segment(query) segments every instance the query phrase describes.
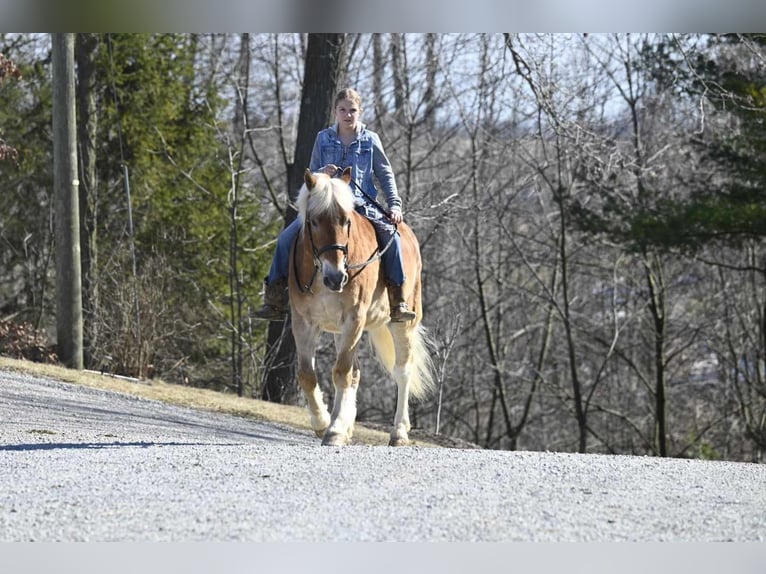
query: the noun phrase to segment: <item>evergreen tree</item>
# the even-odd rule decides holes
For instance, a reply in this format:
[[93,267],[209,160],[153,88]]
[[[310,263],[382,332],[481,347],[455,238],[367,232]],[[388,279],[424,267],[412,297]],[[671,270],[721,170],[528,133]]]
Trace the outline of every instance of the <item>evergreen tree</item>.
[[[99,248],[121,253],[119,268],[125,280],[129,274],[126,191],[124,175],[128,175],[139,277],[145,282],[145,288],[135,287],[138,295],[124,294],[139,306],[143,344],[152,336],[156,345],[165,345],[169,356],[159,358],[139,347],[131,352],[146,355],[146,362],[165,361],[165,367],[186,357],[197,363],[225,360],[229,340],[224,331],[232,327],[229,305],[229,198],[232,174],[228,150],[218,128],[224,121],[225,106],[216,85],[201,81],[196,73],[197,43],[195,35],[181,34],[103,35],[99,59],[102,119],[99,123],[100,152],[98,162],[100,195],[96,216],[100,223]],[[238,210],[239,224],[243,230],[264,230],[259,221],[258,202],[244,200]],[[242,272],[254,298],[260,283],[254,278],[265,272],[253,264]],[[113,279],[115,272],[102,257],[102,288],[119,288],[122,283]],[[117,297],[122,303],[113,311],[123,318],[123,332],[131,318],[124,313],[124,299]],[[150,293],[164,285],[164,295],[161,299]],[[251,244],[246,235],[239,246]],[[166,315],[168,321],[154,324]],[[120,337],[112,337],[112,342],[122,342]]]
[[736,413],[754,447],[753,460],[762,460],[766,447],[766,381],[763,367],[766,350],[766,303],[762,296],[766,273],[766,261],[763,257],[763,240],[766,236],[766,57],[766,34],[732,34],[704,37],[700,49],[690,50],[683,46],[685,38],[673,38],[645,52],[645,64],[660,88],[691,98],[699,108],[699,125],[689,132],[689,144],[696,154],[688,154],[691,164],[679,182],[686,192],[681,198],[664,198],[656,212],[635,217],[631,229],[659,247],[680,249],[686,252],[712,254],[721,282],[720,306],[727,319],[724,328],[709,339],[708,347],[722,366],[720,376],[732,389],[737,402]]
[[701,52],[694,63],[694,80],[689,91],[700,96],[704,94],[718,112],[731,114],[733,121],[722,133],[713,133],[711,138],[705,138],[698,142],[706,158],[717,165],[720,177],[713,181],[695,186],[691,199],[676,216],[685,219],[692,235],[704,240],[721,239],[738,245],[742,240],[766,238],[766,118],[766,66],[762,63],[766,51],[766,34],[751,35],[728,35],[712,38],[712,56]]
[[[3,246],[0,250],[0,317],[12,316],[19,322],[28,321],[38,328],[51,325],[55,308],[53,285],[53,229],[52,225],[53,191],[51,116],[50,49],[48,36],[23,38],[7,35],[0,35],[0,51],[8,61],[12,61],[21,77],[0,82],[0,136],[13,151],[0,165],[0,230]],[[48,57],[40,58],[41,53]]]
[[[94,251],[89,254],[90,280],[100,296],[86,318],[89,366],[127,374],[147,374],[152,369],[171,378],[166,369],[178,364],[197,365],[185,373],[193,382],[225,381],[229,365],[230,332],[237,327],[230,316],[230,196],[236,152],[229,133],[231,104],[219,95],[223,88],[209,71],[202,68],[197,36],[186,34],[97,34],[78,44],[78,49],[88,49],[93,72],[90,94],[95,100],[94,137],[95,175],[79,178],[88,181],[84,227]],[[0,251],[0,314],[14,315],[41,328],[52,324],[54,307],[52,297],[52,192],[50,46],[48,35],[1,35],[0,52],[17,64],[24,80],[0,82],[0,133],[5,141],[12,142],[18,154],[0,163],[0,227],[5,248]],[[239,280],[243,287],[241,298],[255,301],[268,261],[246,253],[246,249],[274,237],[281,222],[262,216],[259,189],[244,186],[236,214],[239,231]],[[130,190],[134,238],[129,233],[126,190]],[[252,348],[266,335],[258,333],[246,343]],[[131,239],[135,246],[135,275],[131,258]]]
[[672,93],[680,99],[689,98],[703,110],[701,135],[697,126],[689,126],[687,145],[691,151],[680,160],[693,160],[702,169],[682,171],[676,185],[684,191],[680,195],[656,194],[651,202],[637,205],[635,209],[625,214],[614,201],[607,199],[602,214],[578,206],[578,220],[589,230],[607,230],[624,241],[643,246],[694,251],[711,242],[721,242],[736,246],[747,240],[766,237],[766,119],[766,66],[762,65],[766,46],[766,34],[751,35],[728,35],[694,38],[698,43],[693,52],[682,46],[685,38],[674,37],[645,47],[642,64],[658,92]]

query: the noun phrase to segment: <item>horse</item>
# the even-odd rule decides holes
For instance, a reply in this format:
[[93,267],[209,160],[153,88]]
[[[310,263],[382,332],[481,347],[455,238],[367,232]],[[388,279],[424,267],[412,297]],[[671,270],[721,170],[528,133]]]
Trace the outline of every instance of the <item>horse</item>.
[[[422,265],[419,244],[411,228],[402,222],[398,225],[405,264],[404,295],[409,307],[416,312],[416,318],[408,322],[389,322],[390,310],[375,231],[369,220],[355,211],[353,194],[350,187],[351,169],[347,167],[338,178],[306,170],[296,204],[302,227],[292,247],[288,284],[293,333],[297,357],[297,380],[305,397],[312,428],[324,445],[343,446],[351,442],[356,415],[356,395],[361,376],[357,353],[364,332],[368,333],[369,340],[377,358],[397,384],[396,409],[389,446],[409,445],[409,399],[426,397],[434,388],[433,365],[429,351],[433,347],[427,331],[422,325],[421,277]],[[333,333],[336,353],[332,376],[334,394],[332,414],[327,410],[315,368],[315,351],[322,332]]]

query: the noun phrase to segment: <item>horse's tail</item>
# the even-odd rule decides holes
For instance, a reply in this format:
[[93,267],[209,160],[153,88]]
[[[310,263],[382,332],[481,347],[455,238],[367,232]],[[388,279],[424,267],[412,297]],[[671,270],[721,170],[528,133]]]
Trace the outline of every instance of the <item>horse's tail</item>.
[[432,353],[435,349],[435,345],[426,327],[419,323],[414,331],[412,350],[413,358],[414,374],[412,382],[411,393],[415,398],[422,399],[433,393],[436,387],[436,382],[434,374],[435,370],[432,358]]
[[[432,352],[435,346],[427,330],[422,324],[418,324],[411,333],[412,375],[411,379],[410,392],[413,397],[419,399],[425,398],[434,391],[436,384],[434,373],[434,365],[432,359]],[[388,328],[382,328],[370,333],[372,346],[379,361],[390,374],[394,375],[395,359],[395,349],[393,337]]]

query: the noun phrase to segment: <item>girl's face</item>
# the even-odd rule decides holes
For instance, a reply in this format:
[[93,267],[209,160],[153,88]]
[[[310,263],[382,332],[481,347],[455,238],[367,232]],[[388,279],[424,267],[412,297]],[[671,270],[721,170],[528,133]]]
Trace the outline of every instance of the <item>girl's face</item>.
[[335,111],[336,120],[342,129],[348,129],[356,131],[361,111],[359,107],[355,103],[348,99],[343,99],[336,104]]

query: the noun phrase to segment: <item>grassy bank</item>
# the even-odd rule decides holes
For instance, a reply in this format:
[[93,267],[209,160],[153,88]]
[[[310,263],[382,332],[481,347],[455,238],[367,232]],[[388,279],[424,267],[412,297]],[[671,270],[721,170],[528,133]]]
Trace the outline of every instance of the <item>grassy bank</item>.
[[[309,416],[305,408],[280,404],[208,390],[167,383],[159,380],[136,380],[116,377],[89,371],[78,371],[59,366],[0,357],[0,368],[85,386],[138,396],[148,399],[157,400],[176,405],[223,413],[286,425],[296,428],[310,430]],[[379,445],[388,445],[388,433],[356,424],[354,434],[354,444]],[[412,443],[422,446],[437,446],[427,441],[416,440]]]

